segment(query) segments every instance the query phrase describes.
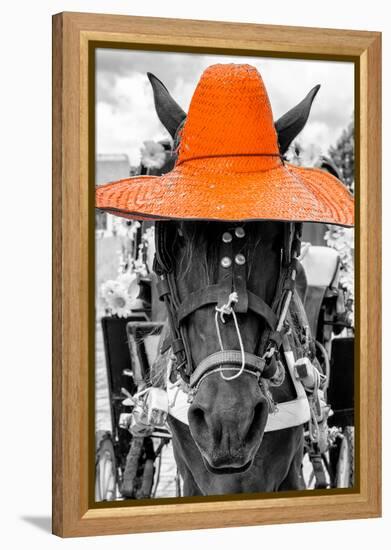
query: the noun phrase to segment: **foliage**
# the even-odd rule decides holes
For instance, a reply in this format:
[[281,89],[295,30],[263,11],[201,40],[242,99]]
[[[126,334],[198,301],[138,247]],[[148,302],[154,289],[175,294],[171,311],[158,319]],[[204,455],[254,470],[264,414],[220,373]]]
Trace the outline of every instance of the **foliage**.
[[342,133],[335,146],[329,147],[329,154],[339,171],[342,180],[352,193],[354,189],[354,167],[355,161],[354,138],[354,124],[352,120],[346,129]]

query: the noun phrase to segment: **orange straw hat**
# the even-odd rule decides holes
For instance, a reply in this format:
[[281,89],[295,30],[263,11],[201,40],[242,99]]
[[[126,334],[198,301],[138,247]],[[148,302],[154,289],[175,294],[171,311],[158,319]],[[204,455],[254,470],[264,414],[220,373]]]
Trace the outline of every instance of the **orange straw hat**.
[[354,224],[354,203],[352,195],[337,178],[320,169],[298,167],[286,163],[281,155],[269,100],[262,78],[256,69],[250,65],[218,64],[205,70],[196,88],[182,132],[177,161],[173,170],[161,176],[136,176],[98,187],[96,191],[96,207],[119,216],[135,219],[190,219],[239,221],[250,220],[273,220],[306,222],[320,222],[350,226]]

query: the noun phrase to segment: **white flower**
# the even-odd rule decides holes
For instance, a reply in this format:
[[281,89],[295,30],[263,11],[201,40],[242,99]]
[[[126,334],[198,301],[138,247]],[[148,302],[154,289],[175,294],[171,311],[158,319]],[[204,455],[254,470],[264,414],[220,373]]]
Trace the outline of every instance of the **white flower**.
[[166,158],[166,154],[163,146],[160,144],[153,141],[143,141],[144,146],[141,150],[141,163],[147,168],[153,168],[157,169],[162,168],[165,162]]
[[129,240],[133,242],[137,237],[137,234],[138,230],[141,226],[140,222],[136,221],[132,221],[128,227],[128,232],[127,236],[129,239]]
[[103,299],[108,303],[109,299],[110,299],[111,295],[115,293],[119,285],[118,281],[114,280],[109,280],[107,281],[101,285],[100,289],[100,293]]
[[130,300],[129,296],[125,288],[120,285],[118,285],[113,292],[109,295],[107,300],[109,308],[112,314],[121,317],[127,317],[131,313]]
[[132,273],[128,271],[128,272],[122,274],[118,276],[117,280],[126,290],[128,294],[131,301],[132,302],[139,296],[140,288],[137,281],[137,277],[136,273]]
[[138,258],[135,260],[134,265],[135,272],[142,277],[146,277],[148,274],[146,266],[142,258],[141,254],[138,254]]
[[131,271],[127,271],[123,273],[122,273],[117,277],[117,281],[122,285],[125,287],[128,287],[133,281],[136,277],[135,274],[130,272]]

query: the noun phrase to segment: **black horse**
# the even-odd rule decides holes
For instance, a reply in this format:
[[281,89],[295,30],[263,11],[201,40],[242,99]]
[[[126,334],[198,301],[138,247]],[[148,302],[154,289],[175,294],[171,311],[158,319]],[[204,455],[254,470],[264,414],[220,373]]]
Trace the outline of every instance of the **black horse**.
[[[297,399],[297,389],[292,378],[287,359],[290,354],[282,354],[279,363],[283,370],[278,384],[261,385],[250,368],[242,368],[238,376],[232,376],[229,370],[211,369],[192,385],[187,424],[170,415],[169,422],[172,433],[175,458],[184,483],[184,495],[219,494],[291,490],[304,488],[301,472],[303,453],[303,423],[282,429],[267,430],[268,419],[273,416],[272,408]],[[156,223],[156,230],[165,237],[157,239],[157,271],[160,275],[168,257],[178,303],[182,303],[202,290],[224,284],[221,263],[228,237],[234,242],[236,258],[244,265],[241,282],[246,293],[254,298],[254,305],[245,312],[229,315],[229,304],[217,315],[215,302],[202,299],[191,306],[181,320],[181,329],[185,330],[188,361],[197,366],[208,358],[226,349],[240,354],[246,349],[247,357],[259,355],[270,332],[268,313],[281,301],[281,278],[289,263],[284,263],[284,256],[292,254],[290,237],[299,229],[295,224],[267,221],[242,223],[169,221]],[[173,138],[175,151],[186,115],[159,79],[149,73],[158,117]],[[313,100],[319,88],[315,86],[304,100],[275,122],[281,156],[285,154],[292,141],[303,128],[307,120]],[[295,357],[301,356],[303,309],[296,290],[286,315],[286,323],[289,327],[287,339]],[[170,382],[181,384],[177,370],[173,371]]]

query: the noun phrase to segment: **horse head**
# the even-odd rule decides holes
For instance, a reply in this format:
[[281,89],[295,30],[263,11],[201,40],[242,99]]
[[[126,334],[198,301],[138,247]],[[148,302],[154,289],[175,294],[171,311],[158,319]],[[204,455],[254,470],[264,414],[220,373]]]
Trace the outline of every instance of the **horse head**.
[[[255,296],[264,304],[271,304],[276,293],[276,286],[279,275],[284,232],[284,224],[269,222],[253,222],[242,224],[211,222],[172,222],[171,234],[173,269],[179,300],[183,305],[179,315],[185,326],[194,379],[191,376],[192,401],[188,414],[190,430],[209,470],[216,473],[225,473],[229,471],[242,471],[249,467],[261,441],[269,411],[269,404],[258,382],[256,372],[248,368],[262,347],[265,331],[268,327],[267,320],[247,301]],[[238,290],[238,300],[233,309],[236,315],[224,314],[225,301],[229,295],[230,276],[235,278]],[[230,371],[230,354],[236,354],[241,361],[241,349],[245,350],[245,366],[241,373],[239,368]],[[221,294],[221,309],[217,310],[220,302],[216,292]],[[227,353],[227,363],[222,362],[224,357],[223,353]]]
[[[166,271],[170,273],[169,284],[177,306],[174,311],[169,311],[173,324],[179,326],[184,360],[178,369],[188,385],[192,400],[188,414],[190,432],[209,471],[219,474],[245,471],[250,467],[261,444],[269,412],[270,403],[267,393],[259,380],[264,368],[261,358],[267,336],[275,327],[273,308],[278,290],[285,247],[288,223],[265,221],[240,223],[197,221],[157,222],[157,227],[164,236],[157,239],[157,258],[160,266],[166,264]],[[174,149],[178,143],[186,114],[173,99],[162,82],[149,73],[158,117],[174,139]],[[290,144],[305,125],[314,98],[318,90],[319,85],[311,90],[304,100],[279,119],[275,124],[281,155],[285,154]]]

